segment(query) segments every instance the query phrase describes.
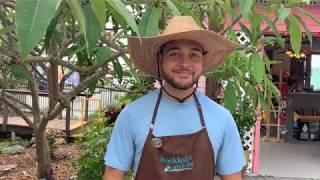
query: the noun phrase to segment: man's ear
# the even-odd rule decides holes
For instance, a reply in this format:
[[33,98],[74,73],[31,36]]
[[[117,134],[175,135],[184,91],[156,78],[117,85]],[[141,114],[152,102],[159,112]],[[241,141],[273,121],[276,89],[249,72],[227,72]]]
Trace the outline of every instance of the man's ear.
[[159,51],[157,54],[157,62],[158,64],[162,64],[162,55]]
[[163,72],[162,73],[163,69],[162,66],[163,62],[162,59],[162,55],[159,51],[157,54],[157,66],[158,74],[158,78],[161,79],[161,76]]

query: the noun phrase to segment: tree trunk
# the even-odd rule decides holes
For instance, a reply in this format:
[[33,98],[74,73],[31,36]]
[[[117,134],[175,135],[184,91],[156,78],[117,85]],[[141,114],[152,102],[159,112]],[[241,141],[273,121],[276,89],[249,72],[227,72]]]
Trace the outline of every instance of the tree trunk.
[[218,103],[220,103],[218,98],[217,97],[223,92],[220,92],[219,83],[214,77],[209,78],[208,76],[206,79],[206,87],[205,85],[206,89],[205,92],[208,97],[214,100]]
[[[221,103],[219,99],[217,97],[223,92],[220,92],[219,82],[215,79],[217,78],[211,77],[212,78],[207,77],[206,80],[206,88],[205,92],[207,96],[214,100],[218,103]],[[211,22],[209,18],[208,28],[210,31],[219,32],[223,30],[223,25],[218,26]],[[223,24],[225,23],[220,23]]]
[[53,174],[51,166],[50,150],[47,138],[45,133],[45,129],[37,129],[36,132],[35,137],[36,135],[36,150],[38,166],[37,167],[38,179],[42,178],[46,180],[53,180]]

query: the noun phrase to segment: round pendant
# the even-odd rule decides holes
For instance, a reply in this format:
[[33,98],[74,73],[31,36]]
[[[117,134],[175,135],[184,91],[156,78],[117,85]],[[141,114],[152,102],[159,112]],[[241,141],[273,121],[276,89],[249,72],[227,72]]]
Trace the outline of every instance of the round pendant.
[[152,138],[151,143],[153,147],[158,148],[162,147],[162,142],[160,138]]

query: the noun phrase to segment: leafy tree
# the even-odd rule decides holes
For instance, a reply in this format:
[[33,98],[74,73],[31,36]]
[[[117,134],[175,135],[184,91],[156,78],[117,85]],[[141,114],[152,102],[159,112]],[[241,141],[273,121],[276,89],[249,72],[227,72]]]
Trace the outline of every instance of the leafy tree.
[[[211,0],[203,1],[159,0],[146,1],[142,0],[7,0],[0,0],[0,45],[1,63],[6,65],[12,74],[27,81],[32,95],[32,107],[26,104],[3,90],[0,99],[3,102],[23,118],[34,131],[36,138],[36,148],[39,178],[52,179],[52,172],[50,164],[49,148],[45,132],[48,121],[53,119],[65,108],[70,106],[71,99],[81,92],[87,89],[92,93],[100,80],[108,74],[117,78],[120,84],[125,83],[124,79],[131,79],[141,90],[145,90],[145,77],[133,67],[132,63],[127,53],[125,38],[130,35],[147,36],[158,34],[164,27],[167,17],[174,15],[191,15],[201,25],[226,36],[233,41],[237,41],[236,34],[232,27],[239,22],[242,30],[250,38],[250,42],[239,47],[239,49],[228,58],[225,64],[220,66],[215,70],[206,75],[213,76],[219,81],[223,80],[228,81],[224,97],[225,104],[231,111],[235,111],[238,98],[243,90],[252,97],[255,108],[259,99],[265,107],[265,98],[270,99],[271,95],[278,94],[278,89],[272,84],[271,77],[266,73],[273,62],[260,53],[265,45],[276,44],[283,45],[283,40],[275,26],[275,22],[285,22],[288,29],[293,50],[299,53],[301,45],[301,30],[299,25],[306,28],[304,22],[290,9],[297,9],[320,24],[318,20],[298,7],[299,3],[309,3],[305,0],[288,0],[285,4],[277,0],[270,0],[270,4],[262,6],[251,0]],[[38,82],[43,81],[47,83],[49,101],[48,108],[40,112]],[[63,92],[65,81],[72,72],[79,72],[82,81],[70,91]],[[16,104],[20,104],[32,110],[33,120],[20,110]],[[261,6],[267,14],[274,14],[274,19],[270,18],[256,10],[257,6]],[[275,37],[269,38],[262,35],[268,28],[274,32]],[[238,21],[243,17],[251,26],[243,24]],[[62,79],[58,79],[58,72],[60,68],[63,73]],[[306,29],[307,36],[311,42],[311,33]],[[262,23],[268,26],[264,29],[260,28]],[[266,98],[264,91],[271,91]],[[205,18],[208,23],[203,23]]]

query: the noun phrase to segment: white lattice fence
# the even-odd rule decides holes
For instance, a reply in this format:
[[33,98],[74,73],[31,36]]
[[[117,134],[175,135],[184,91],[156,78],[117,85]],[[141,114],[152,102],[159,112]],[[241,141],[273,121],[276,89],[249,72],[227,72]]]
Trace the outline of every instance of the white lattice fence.
[[[254,127],[251,128],[251,129],[244,134],[243,141],[243,146],[249,151],[249,155],[247,171],[245,172],[250,173],[252,173],[253,165],[253,161],[254,143]],[[240,44],[244,45],[250,42],[250,40],[246,35],[244,32],[238,31],[236,32],[237,38]]]
[[244,143],[243,141],[243,146],[246,147],[246,148],[249,152],[248,166],[246,172],[248,173],[252,173],[253,165],[253,160],[254,144],[254,127],[252,127],[249,132],[248,130],[244,135],[243,139]]

